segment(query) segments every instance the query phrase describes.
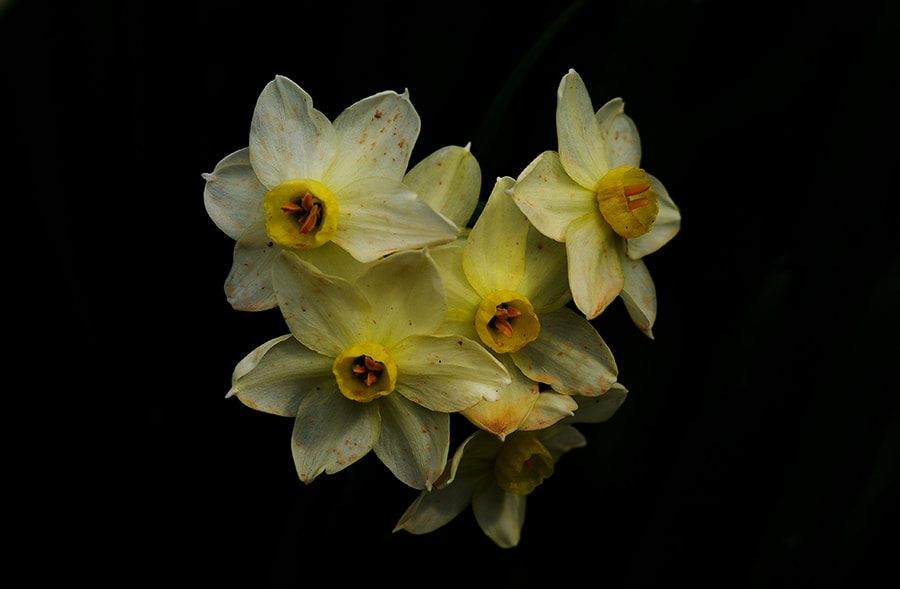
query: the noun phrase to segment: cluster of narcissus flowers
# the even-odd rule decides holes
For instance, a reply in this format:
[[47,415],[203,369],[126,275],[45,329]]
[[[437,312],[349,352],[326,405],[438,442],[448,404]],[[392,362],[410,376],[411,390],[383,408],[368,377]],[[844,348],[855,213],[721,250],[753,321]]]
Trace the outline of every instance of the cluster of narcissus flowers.
[[[371,451],[403,483],[422,492],[399,518],[396,529],[418,534],[436,530],[471,505],[478,525],[498,545],[509,548],[519,543],[527,496],[551,476],[561,456],[587,442],[573,424],[603,422],[612,416],[627,396],[612,353],[590,321],[619,296],[636,326],[650,337],[656,314],[655,287],[642,258],[665,244],[680,228],[680,214],[660,182],[640,168],[640,145],[635,125],[615,98],[595,112],[579,74],[569,71],[558,88],[558,150],[541,153],[517,178],[499,176],[478,215],[482,171],[469,147],[445,146],[408,167],[421,122],[407,94],[381,92],[351,105],[332,121],[314,107],[310,96],[291,80],[279,76],[264,88],[253,113],[248,146],[223,158],[205,178],[205,205],[215,224],[236,241],[224,292],[233,309],[251,311],[280,308],[287,332],[256,347],[235,366],[229,394],[253,409],[293,418],[292,451],[298,477],[305,482],[349,467]],[[451,423],[472,431],[457,448],[451,449]]]

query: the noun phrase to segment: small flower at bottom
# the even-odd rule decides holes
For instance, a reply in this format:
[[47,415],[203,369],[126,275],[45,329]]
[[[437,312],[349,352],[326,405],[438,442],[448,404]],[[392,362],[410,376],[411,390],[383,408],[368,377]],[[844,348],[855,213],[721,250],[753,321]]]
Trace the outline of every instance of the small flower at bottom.
[[285,251],[274,262],[272,282],[290,334],[265,343],[238,364],[229,396],[235,395],[251,408],[295,418],[292,450],[299,477],[305,482],[344,469],[372,450],[399,480],[417,489],[430,488],[444,468],[449,450],[449,414],[497,397],[510,381],[506,368],[481,346],[462,337],[433,335],[446,313],[445,297],[439,273],[427,250],[397,253],[369,266],[354,282],[325,274],[295,254]]
[[414,534],[430,533],[448,523],[471,504],[478,525],[489,538],[504,549],[518,545],[525,516],[526,498],[553,475],[555,463],[568,451],[586,444],[584,437],[572,425],[558,424],[545,429],[532,432],[514,432],[503,441],[483,431],[479,431],[467,438],[459,447],[444,473],[432,490],[422,492],[402,515],[394,531],[405,530]]

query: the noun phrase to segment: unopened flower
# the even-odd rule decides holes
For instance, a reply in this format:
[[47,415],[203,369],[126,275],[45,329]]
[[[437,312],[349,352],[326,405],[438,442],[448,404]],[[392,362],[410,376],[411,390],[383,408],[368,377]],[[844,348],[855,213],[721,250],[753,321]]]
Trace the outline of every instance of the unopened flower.
[[211,174],[205,174],[205,204],[213,222],[236,241],[232,269],[226,282],[226,294],[233,307],[249,311],[270,308],[275,305],[269,270],[279,250],[295,250],[314,263],[315,255],[332,256],[329,251],[312,253],[321,248],[341,248],[360,263],[367,263],[391,253],[447,242],[457,237],[458,227],[419,198],[414,191],[402,183],[421,122],[407,95],[384,91],[357,102],[342,112],[333,123],[312,105],[311,97],[288,78],[277,76],[261,93],[253,114],[248,147],[222,158]]
[[265,343],[240,362],[234,373],[231,394],[257,410],[295,417],[292,450],[299,478],[308,483],[320,474],[338,472],[371,451],[402,481],[415,488],[429,488],[444,468],[449,450],[449,413],[465,409],[480,401],[495,399],[510,380],[504,367],[479,345],[460,336],[435,336],[447,308],[439,274],[426,250],[396,253],[370,265],[354,282],[325,274],[292,252],[282,252],[276,260],[272,279],[279,305],[291,333]]
[[519,176],[510,194],[522,211],[541,233],[567,245],[569,280],[575,304],[590,319],[601,313],[619,295],[635,324],[650,337],[656,316],[656,296],[654,284],[642,259],[668,242],[680,229],[680,212],[659,180],[640,168],[641,148],[636,126],[624,112],[624,102],[618,98],[609,101],[595,113],[586,87],[578,74],[571,70],[559,84],[556,118],[559,150],[543,152]]
[[[507,194],[513,179],[499,178],[477,221],[465,239],[434,248],[433,255],[441,271],[448,302],[448,313],[440,332],[458,334],[481,343],[510,366],[514,364],[525,377],[523,382],[513,375],[513,382],[498,403],[480,404],[463,412],[470,420],[501,437],[517,428],[540,398],[537,383],[545,383],[557,394],[594,396],[604,394],[617,379],[617,368],[612,353],[601,337],[585,318],[564,305],[571,300],[566,277],[566,251],[564,245],[544,236],[534,228]],[[567,412],[575,406],[563,400],[560,408]]]

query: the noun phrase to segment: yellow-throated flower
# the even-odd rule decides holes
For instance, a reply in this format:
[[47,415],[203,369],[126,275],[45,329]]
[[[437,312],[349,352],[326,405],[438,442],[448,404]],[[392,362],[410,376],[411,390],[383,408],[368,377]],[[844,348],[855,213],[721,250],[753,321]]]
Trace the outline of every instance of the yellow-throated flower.
[[204,197],[207,210],[217,226],[237,241],[232,268],[226,282],[226,295],[234,308],[249,310],[270,309],[275,303],[268,270],[280,249],[296,250],[313,263],[316,256],[332,256],[328,249],[339,247],[364,264],[391,253],[447,242],[455,238],[459,231],[454,222],[437,212],[402,182],[421,122],[406,93],[381,92],[349,106],[332,122],[312,105],[311,97],[291,80],[278,75],[261,93],[253,114],[248,146],[223,158],[206,178]]
[[478,402],[497,398],[510,379],[504,367],[479,345],[460,336],[434,335],[447,309],[439,272],[426,250],[396,253],[372,264],[354,281],[327,275],[292,252],[282,252],[275,261],[272,277],[278,303],[291,333],[261,345],[236,366],[230,393],[257,410],[295,417],[292,450],[299,478],[307,483],[320,474],[338,472],[371,451],[402,481],[415,488],[428,488],[443,471],[449,450],[449,413],[463,410]]
[[[510,366],[515,365],[526,378],[523,382],[512,374],[513,382],[499,402],[478,404],[462,413],[479,426],[502,437],[515,430],[539,400],[537,383],[546,383],[558,394],[595,396],[605,393],[617,379],[617,368],[612,354],[598,333],[584,317],[565,306],[571,299],[567,281],[565,246],[543,235],[532,226],[506,192],[513,182],[510,177],[498,179],[477,221],[465,239],[433,248],[432,254],[441,271],[448,302],[448,313],[440,332],[458,334],[480,342]],[[563,398],[560,418],[571,409]]]
[[539,417],[531,414],[526,421],[528,425],[503,440],[479,430],[463,442],[432,489],[420,493],[399,520],[393,531],[405,530],[414,534],[425,534],[436,530],[449,522],[471,504],[477,522],[483,532],[502,548],[515,547],[519,542],[524,521],[527,496],[552,475],[557,461],[569,450],[586,445],[585,438],[571,425],[575,423],[600,423],[610,419],[625,400],[627,390],[616,382],[605,395],[597,397],[577,397],[578,408],[573,415],[549,427],[538,427]]
[[520,174],[510,193],[521,210],[543,234],[566,244],[570,285],[575,304],[590,319],[602,312],[617,296],[621,296],[632,319],[641,330],[651,337],[656,315],[655,287],[642,258],[666,244],[680,229],[680,212],[659,180],[640,168],[641,148],[636,126],[624,112],[624,102],[618,98],[609,101],[595,113],[586,87],[578,74],[571,70],[559,84],[556,118],[559,150],[543,152]]

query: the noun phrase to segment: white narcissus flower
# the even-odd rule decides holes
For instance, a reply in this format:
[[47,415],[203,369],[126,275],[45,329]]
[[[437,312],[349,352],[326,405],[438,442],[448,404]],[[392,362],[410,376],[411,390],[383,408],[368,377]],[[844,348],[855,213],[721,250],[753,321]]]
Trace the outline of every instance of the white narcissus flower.
[[291,334],[268,341],[237,364],[229,396],[236,395],[244,404],[262,411],[295,418],[292,449],[298,476],[305,482],[346,468],[371,450],[402,481],[416,489],[429,488],[444,469],[449,449],[449,413],[463,410],[480,401],[496,399],[510,381],[506,370],[481,346],[462,337],[433,335],[445,316],[446,306],[440,275],[427,250],[397,253],[370,265],[354,282],[324,274],[292,252],[282,252],[274,262],[273,279],[276,297]]
[[260,310],[275,306],[269,271],[277,254],[285,248],[296,251],[313,264],[343,255],[328,251],[339,247],[362,265],[391,253],[452,241],[460,231],[451,220],[437,212],[402,183],[421,122],[407,95],[384,91],[357,102],[345,110],[332,122],[312,105],[311,97],[292,81],[279,75],[261,93],[253,114],[248,147],[224,157],[205,178],[204,203],[213,222],[236,241],[232,269],[226,281],[226,296],[235,309]]
[[642,258],[663,246],[679,231],[681,219],[679,210],[660,181],[640,168],[641,148],[636,126],[624,112],[624,102],[618,98],[609,101],[595,113],[586,87],[578,74],[571,70],[559,84],[556,118],[559,150],[541,153],[520,175],[510,193],[518,206],[541,233],[567,245],[568,275],[575,305],[590,319],[601,313],[617,296],[621,297],[634,323],[651,338],[657,310],[655,287]]
[[471,504],[478,524],[484,533],[502,548],[515,547],[519,542],[524,521],[527,496],[552,475],[556,463],[567,451],[586,445],[586,439],[570,424],[575,423],[600,423],[610,419],[624,401],[627,391],[617,382],[606,394],[599,397],[578,397],[579,408],[574,415],[549,427],[530,431],[519,430],[503,440],[479,430],[460,445],[440,478],[431,490],[420,493],[399,520],[393,532],[403,530],[415,534],[425,534],[436,530],[451,521]]
[[[457,334],[482,343],[510,368],[516,367],[521,374],[511,371],[512,384],[497,403],[481,403],[461,413],[480,427],[502,437],[518,429],[539,400],[546,409],[555,407],[556,420],[569,415],[576,405],[570,398],[550,398],[555,395],[602,396],[616,381],[618,372],[612,353],[587,319],[565,306],[571,299],[566,278],[566,251],[564,245],[544,236],[533,227],[506,193],[514,181],[507,177],[498,179],[477,221],[465,239],[434,248],[432,254],[441,272],[448,303],[448,313],[440,332]],[[550,385],[552,392],[539,393],[537,383]]]

